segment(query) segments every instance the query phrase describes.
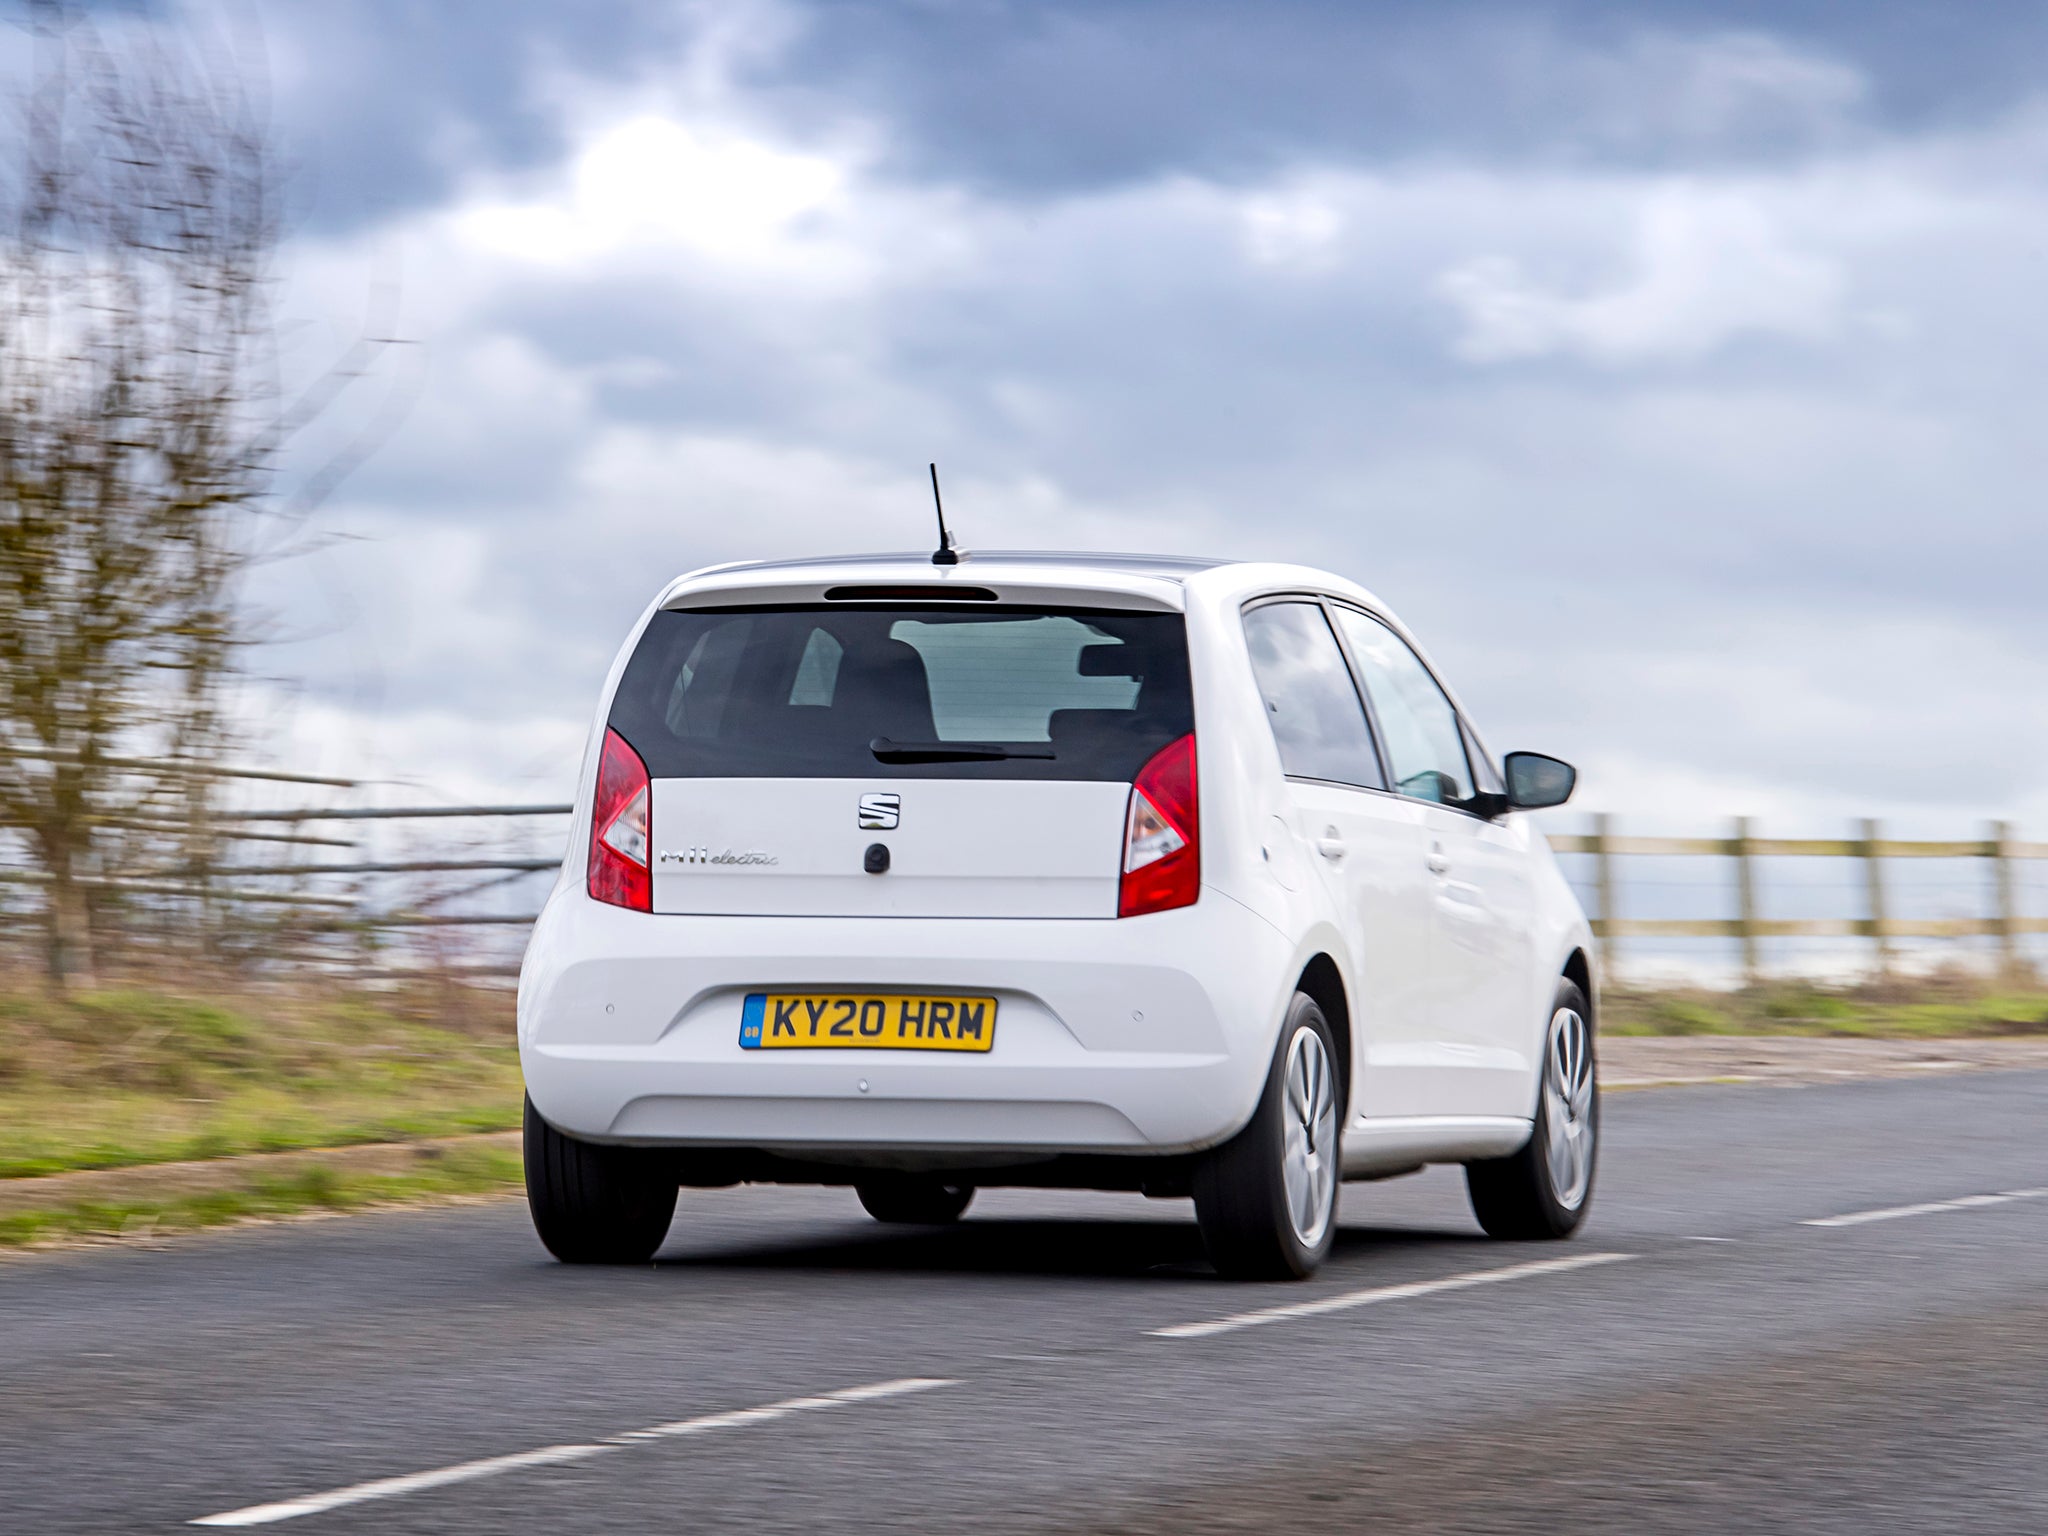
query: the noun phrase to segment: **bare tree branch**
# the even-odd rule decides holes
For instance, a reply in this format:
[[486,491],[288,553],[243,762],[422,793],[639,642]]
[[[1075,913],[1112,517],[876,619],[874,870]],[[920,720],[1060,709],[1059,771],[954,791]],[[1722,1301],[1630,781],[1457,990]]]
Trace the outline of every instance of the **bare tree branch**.
[[[383,343],[364,342],[288,409],[279,404],[271,306],[280,229],[279,171],[257,78],[170,28],[125,30],[112,42],[72,0],[32,0],[33,73],[21,100],[19,149],[0,171],[0,635],[0,823],[20,829],[44,882],[51,976],[89,975],[108,930],[109,876],[170,857],[196,869],[211,863],[207,815],[231,732],[226,691],[249,637],[236,586],[255,549],[255,520],[276,510],[274,486],[282,447],[370,365]],[[182,828],[175,841],[103,832],[145,810]],[[111,759],[163,761],[178,771],[153,774]],[[328,488],[324,474],[298,506],[308,510]]]

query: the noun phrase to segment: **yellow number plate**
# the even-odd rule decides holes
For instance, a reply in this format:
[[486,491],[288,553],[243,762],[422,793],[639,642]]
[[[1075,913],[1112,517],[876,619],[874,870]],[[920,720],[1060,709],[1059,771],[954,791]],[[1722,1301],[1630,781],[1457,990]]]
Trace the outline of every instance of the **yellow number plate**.
[[799,1048],[864,1048],[983,1052],[992,1048],[997,1002],[993,997],[977,997],[880,994],[753,993],[744,1000],[739,1044],[746,1049]]

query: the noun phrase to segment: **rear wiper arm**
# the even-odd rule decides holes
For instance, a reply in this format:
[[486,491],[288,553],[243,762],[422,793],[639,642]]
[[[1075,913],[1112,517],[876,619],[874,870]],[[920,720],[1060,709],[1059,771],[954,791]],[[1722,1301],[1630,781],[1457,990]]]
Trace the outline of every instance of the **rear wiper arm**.
[[1055,759],[1055,754],[1050,746],[1018,745],[990,742],[954,741],[923,741],[909,742],[877,737],[870,742],[870,750],[877,760],[886,763],[929,763],[959,761],[993,761],[1015,759]]

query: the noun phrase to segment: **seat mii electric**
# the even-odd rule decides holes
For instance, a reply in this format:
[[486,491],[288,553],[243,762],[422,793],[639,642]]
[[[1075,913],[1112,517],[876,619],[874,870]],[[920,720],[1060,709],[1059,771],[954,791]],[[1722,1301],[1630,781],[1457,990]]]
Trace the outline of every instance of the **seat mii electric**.
[[988,553],[958,558],[868,557],[717,567],[672,581],[633,626],[605,683],[579,782],[570,854],[529,942],[518,996],[530,1206],[542,1241],[565,1262],[644,1262],[666,1239],[680,1188],[781,1182],[845,1186],[882,1222],[950,1223],[985,1185],[1087,1188],[1191,1198],[1211,1258],[1228,1276],[1306,1276],[1331,1249],[1339,1183],[1463,1163],[1478,1220],[1497,1238],[1561,1238],[1579,1226],[1591,1198],[1599,1124],[1590,930],[1528,811],[1565,802],[1574,770],[1533,752],[1495,759],[1411,634],[1367,590],[1313,568],[1142,557]]

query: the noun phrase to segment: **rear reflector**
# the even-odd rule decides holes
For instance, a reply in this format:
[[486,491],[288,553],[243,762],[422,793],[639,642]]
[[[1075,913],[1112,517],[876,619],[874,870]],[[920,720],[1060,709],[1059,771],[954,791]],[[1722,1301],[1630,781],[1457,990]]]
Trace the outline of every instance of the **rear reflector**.
[[1127,811],[1125,843],[1119,893],[1118,917],[1128,917],[1193,905],[1200,890],[1199,812],[1196,773],[1195,737],[1189,733],[1164,747],[1142,767],[1133,785]]

